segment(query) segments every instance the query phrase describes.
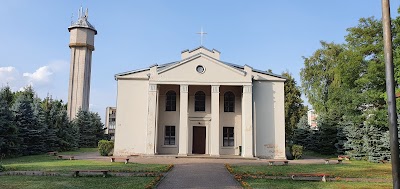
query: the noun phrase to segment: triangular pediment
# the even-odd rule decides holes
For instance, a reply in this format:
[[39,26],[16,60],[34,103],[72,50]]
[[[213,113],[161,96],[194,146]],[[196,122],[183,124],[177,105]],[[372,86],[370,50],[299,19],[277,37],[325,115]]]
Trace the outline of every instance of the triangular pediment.
[[[251,78],[249,79],[246,72],[242,70],[229,66],[218,60],[205,54],[199,53],[167,67],[158,70],[157,78],[151,78],[157,81],[195,82],[219,83],[230,82],[251,82]],[[203,67],[203,73],[198,67]]]

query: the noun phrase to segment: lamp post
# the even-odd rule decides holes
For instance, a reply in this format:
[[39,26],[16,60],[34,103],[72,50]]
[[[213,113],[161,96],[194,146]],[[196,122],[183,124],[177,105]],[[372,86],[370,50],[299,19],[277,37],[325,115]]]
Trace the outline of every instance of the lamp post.
[[392,169],[393,189],[400,189],[399,176],[400,169],[399,164],[399,147],[398,136],[397,119],[396,104],[394,76],[393,56],[392,47],[391,23],[390,10],[390,5],[389,0],[382,0],[382,16],[383,32],[384,48],[385,68],[386,84],[388,109],[389,123],[390,141],[391,157]]

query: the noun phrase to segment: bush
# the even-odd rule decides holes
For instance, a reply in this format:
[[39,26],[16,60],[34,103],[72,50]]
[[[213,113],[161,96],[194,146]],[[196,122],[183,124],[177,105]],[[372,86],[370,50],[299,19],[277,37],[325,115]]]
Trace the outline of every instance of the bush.
[[108,156],[113,149],[114,147],[114,143],[113,141],[101,140],[98,143],[98,147],[100,155],[103,156]]
[[300,159],[302,157],[303,151],[303,146],[299,145],[293,145],[292,148],[292,155],[293,155],[295,159]]
[[0,166],[0,172],[1,172],[5,171],[5,167],[1,165]]

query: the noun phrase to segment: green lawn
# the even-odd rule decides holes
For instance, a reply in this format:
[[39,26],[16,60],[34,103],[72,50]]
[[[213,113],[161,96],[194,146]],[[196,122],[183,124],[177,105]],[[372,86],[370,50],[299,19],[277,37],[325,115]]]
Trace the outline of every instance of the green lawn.
[[283,166],[253,165],[231,166],[234,174],[256,174],[260,175],[281,176],[286,176],[290,173],[323,173],[328,174],[332,177],[360,178],[382,178],[391,179],[391,164],[381,164],[371,163],[363,161],[346,161],[346,164],[331,164],[327,165],[323,164],[293,165]]
[[377,183],[355,182],[311,182],[303,181],[281,180],[277,180],[257,179],[244,179],[252,188],[275,189],[307,189],[311,188],[320,189],[356,189],[360,188],[367,189],[388,189],[392,187],[392,183]]
[[44,188],[49,189],[76,189],[80,188],[91,189],[124,189],[143,188],[151,182],[157,178],[155,177],[109,177],[105,178],[101,177],[80,177],[76,178],[72,177],[46,176],[0,176],[0,189],[40,189]]
[[338,156],[336,155],[323,155],[312,151],[304,150],[303,152],[303,156],[302,154],[303,158],[305,156],[314,157],[326,159],[337,159]]
[[[116,172],[148,172],[159,173],[168,171],[170,165],[150,164],[143,164],[118,162],[112,163],[108,161],[98,160],[60,160],[55,156],[50,156],[46,154],[41,155],[36,155],[5,159],[1,160],[0,162],[6,169],[6,171],[44,171],[67,172],[74,170],[108,170]],[[144,188],[151,183],[156,183],[158,178],[156,177],[117,177],[113,176],[105,178],[101,177],[93,176],[80,177],[76,178],[72,177],[54,176],[0,176],[0,189],[13,189],[26,188],[30,189],[39,188],[92,188],[96,189],[113,188]],[[75,151],[59,153],[62,155],[74,155],[86,152],[97,152],[97,149],[90,148],[86,148]]]
[[87,152],[97,152],[98,154],[98,148],[78,148],[80,149],[73,151],[61,152],[58,154],[63,155],[74,155]]
[[[100,169],[104,169],[112,171],[131,172],[163,172],[167,171],[168,165],[154,164],[143,164],[131,163],[125,164],[122,162],[118,162],[112,163],[108,161],[86,160],[60,160],[55,156],[50,156],[46,154],[42,155],[38,155],[26,156],[15,158],[1,160],[3,165],[7,171],[54,171],[65,172],[79,169],[81,170]],[[59,153],[62,154],[71,154],[69,155],[85,152],[92,152],[97,150],[95,149],[81,149],[78,151]]]

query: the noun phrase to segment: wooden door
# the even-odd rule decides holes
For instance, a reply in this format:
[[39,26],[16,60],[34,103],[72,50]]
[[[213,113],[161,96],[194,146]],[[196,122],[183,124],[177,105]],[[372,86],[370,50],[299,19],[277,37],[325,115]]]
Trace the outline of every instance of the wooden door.
[[192,153],[195,154],[205,154],[206,136],[206,127],[200,126],[194,126],[193,129],[193,138]]

